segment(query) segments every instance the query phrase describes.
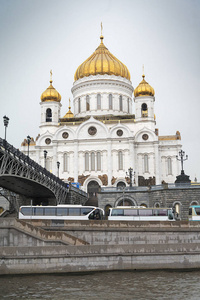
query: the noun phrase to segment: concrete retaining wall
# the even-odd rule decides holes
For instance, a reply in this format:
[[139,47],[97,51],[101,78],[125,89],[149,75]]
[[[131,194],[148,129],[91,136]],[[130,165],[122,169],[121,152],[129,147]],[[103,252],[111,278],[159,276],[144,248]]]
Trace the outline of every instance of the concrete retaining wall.
[[[5,237],[12,233],[13,238],[0,246],[0,274],[52,273],[113,270],[150,269],[183,269],[200,268],[200,222],[119,222],[115,221],[111,222],[105,221],[69,221],[60,223],[56,223],[52,221],[32,221],[30,224],[12,219],[4,219],[0,221],[0,241]],[[78,246],[62,244],[55,240],[55,233],[59,236],[68,235],[85,243],[79,243]],[[12,244],[19,238],[21,244]],[[31,229],[32,234],[31,236],[27,228]],[[14,231],[20,229],[16,236]],[[52,237],[48,242],[46,236]],[[42,239],[41,233],[45,232]]]
[[16,274],[39,273],[58,273],[75,272],[119,270],[134,270],[161,269],[181,269],[200,268],[200,246],[195,244],[190,245],[147,245],[128,245],[130,246],[123,245],[119,247],[113,246],[70,246],[66,247],[62,246],[46,247],[20,247],[16,248],[10,247],[6,247],[0,248],[0,274]]

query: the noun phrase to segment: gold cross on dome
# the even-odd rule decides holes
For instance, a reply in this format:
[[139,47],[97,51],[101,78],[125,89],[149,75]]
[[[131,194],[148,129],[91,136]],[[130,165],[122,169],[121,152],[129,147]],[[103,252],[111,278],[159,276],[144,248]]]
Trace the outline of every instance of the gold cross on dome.
[[50,70],[50,81],[52,81],[52,70]]

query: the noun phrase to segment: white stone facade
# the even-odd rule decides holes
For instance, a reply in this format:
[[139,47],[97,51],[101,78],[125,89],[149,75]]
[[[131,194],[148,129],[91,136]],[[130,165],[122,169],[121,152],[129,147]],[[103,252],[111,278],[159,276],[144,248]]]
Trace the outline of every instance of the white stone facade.
[[[51,101],[41,102],[41,115],[40,134],[36,141],[30,144],[30,157],[43,166],[45,166],[44,155],[44,150],[47,150],[46,168],[64,180],[78,181],[82,184],[81,188],[86,191],[90,182],[94,181],[100,186],[116,186],[121,183],[128,185],[127,176],[126,174],[131,166],[133,170],[133,185],[141,184],[140,178],[148,180],[153,179],[154,184],[160,184],[164,181],[168,183],[173,183],[179,173],[179,164],[176,157],[181,148],[181,143],[179,131],[173,136],[159,137],[154,114],[154,108],[155,100],[154,96],[145,96],[133,98],[133,87],[131,83],[128,79],[113,75],[98,75],[81,78],[75,81],[72,88],[74,108],[74,118],[61,118],[60,114],[61,102]],[[22,151],[27,154],[28,149],[26,143],[22,143]],[[47,109],[51,110],[51,119],[47,118]],[[57,163],[60,163],[58,170]]]

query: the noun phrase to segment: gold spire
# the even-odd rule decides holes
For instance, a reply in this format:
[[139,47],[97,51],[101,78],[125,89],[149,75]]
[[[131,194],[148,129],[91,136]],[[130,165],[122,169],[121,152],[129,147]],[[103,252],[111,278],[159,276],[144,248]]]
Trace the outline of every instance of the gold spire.
[[52,83],[52,70],[50,70],[50,83]]
[[105,46],[103,42],[104,37],[103,37],[102,33],[103,29],[102,22],[101,23],[101,34],[100,38],[101,42],[100,44],[93,54],[80,65],[77,69],[75,73],[74,78],[75,81],[81,78],[91,76],[89,75],[94,75],[94,76],[99,74],[102,75],[106,74],[111,75],[120,76],[129,80],[130,80],[130,74],[128,68],[112,54],[109,51]]
[[52,79],[52,70],[50,70],[50,86],[42,93],[41,97],[41,101],[44,102],[49,101],[53,101],[60,102],[61,100],[61,96],[53,86],[52,83],[53,82]]
[[146,82],[144,72],[144,64],[143,67],[143,73],[142,77],[143,79],[140,83],[136,88],[134,91],[134,95],[135,97],[150,96],[154,96],[155,94],[155,92],[153,88]]
[[100,38],[101,40],[101,44],[103,44],[103,40],[104,38],[102,33],[103,29],[102,22],[101,23],[101,34]]
[[69,99],[69,108],[68,106],[69,110],[65,115],[63,118],[67,118],[67,119],[75,117],[74,116],[74,115],[71,111],[71,104],[70,106],[71,102],[70,97]]

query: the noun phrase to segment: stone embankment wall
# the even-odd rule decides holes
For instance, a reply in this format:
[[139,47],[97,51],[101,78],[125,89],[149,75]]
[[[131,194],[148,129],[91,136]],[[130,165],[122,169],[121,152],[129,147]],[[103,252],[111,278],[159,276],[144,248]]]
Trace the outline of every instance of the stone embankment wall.
[[74,221],[57,222],[51,221],[32,221],[28,223],[13,219],[0,219],[0,239],[1,243],[0,252],[0,274],[52,273],[67,272],[93,271],[114,270],[130,270],[134,269],[138,270],[153,269],[183,269],[200,268],[200,222],[194,222],[179,221],[175,222],[144,222]]
[[188,216],[189,206],[192,204],[200,204],[200,185],[174,185],[163,184],[163,185],[146,188],[138,187],[128,190],[113,190],[105,189],[101,191],[98,195],[98,204],[101,208],[105,209],[107,205],[114,207],[122,203],[123,199],[129,201],[134,206],[146,205],[148,207],[155,207],[157,204],[161,207],[174,207],[177,203],[180,207],[180,214],[179,216],[181,220],[188,220]]

